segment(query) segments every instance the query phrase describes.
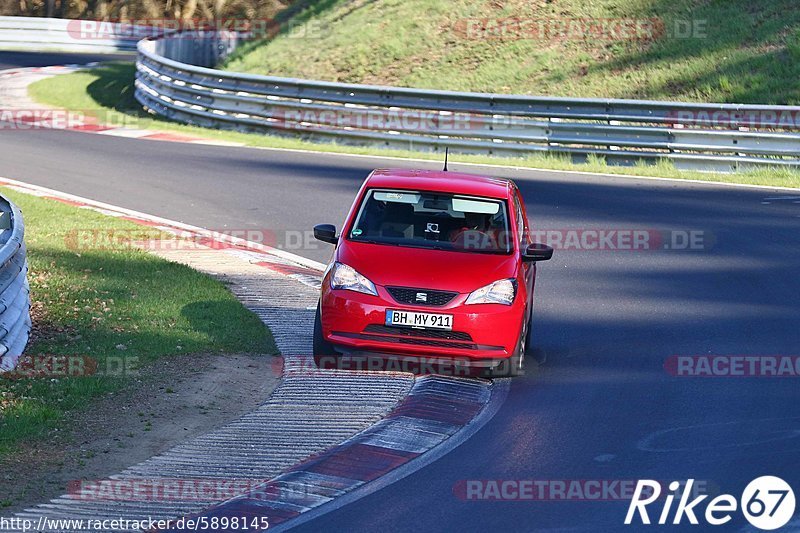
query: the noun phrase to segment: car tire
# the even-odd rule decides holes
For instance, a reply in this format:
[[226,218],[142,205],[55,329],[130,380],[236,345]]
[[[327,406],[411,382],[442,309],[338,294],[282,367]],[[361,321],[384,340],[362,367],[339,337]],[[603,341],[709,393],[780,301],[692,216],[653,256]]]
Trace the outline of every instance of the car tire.
[[509,359],[509,366],[507,376],[510,377],[516,377],[524,375],[524,367],[526,351],[526,342],[527,334],[521,338],[515,351]]
[[547,361],[547,351],[540,347],[534,347],[532,331],[533,331],[533,311],[532,309],[528,322],[528,328],[525,340],[525,354],[530,362],[531,359],[536,362],[537,366],[543,366]]
[[338,355],[332,344],[326,341],[323,336],[322,330],[320,304],[318,302],[315,318],[313,334],[313,355],[315,363],[318,368],[335,368],[335,359]]
[[533,352],[532,345],[532,335],[533,325],[532,321],[533,315],[532,309],[527,319],[527,330],[525,334],[524,344],[524,348],[525,354],[529,354]]

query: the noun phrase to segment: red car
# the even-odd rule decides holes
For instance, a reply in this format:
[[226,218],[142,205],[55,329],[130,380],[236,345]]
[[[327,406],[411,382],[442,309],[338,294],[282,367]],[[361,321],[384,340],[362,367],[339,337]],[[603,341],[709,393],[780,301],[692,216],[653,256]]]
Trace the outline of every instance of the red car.
[[488,375],[517,375],[522,373],[526,347],[530,345],[530,326],[537,261],[550,260],[554,249],[530,242],[525,206],[518,188],[512,181],[445,171],[403,170],[374,170],[363,183],[339,237],[333,224],[315,225],[315,238],[336,245],[331,263],[324,274],[315,323],[313,343],[316,365],[329,366],[343,356],[432,361],[473,369]]

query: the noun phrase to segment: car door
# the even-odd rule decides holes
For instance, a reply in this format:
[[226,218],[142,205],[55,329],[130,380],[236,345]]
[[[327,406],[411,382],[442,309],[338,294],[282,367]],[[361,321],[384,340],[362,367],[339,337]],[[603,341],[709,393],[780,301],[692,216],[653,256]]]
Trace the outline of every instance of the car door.
[[[519,252],[521,255],[530,243],[531,245],[529,227],[526,212],[518,189],[514,188],[513,201],[515,213],[516,228],[516,233],[515,237],[519,245]],[[522,262],[522,266],[524,273],[524,278],[527,289],[526,291],[528,299],[527,312],[527,318],[529,318],[532,307],[531,303],[535,280],[536,262]]]

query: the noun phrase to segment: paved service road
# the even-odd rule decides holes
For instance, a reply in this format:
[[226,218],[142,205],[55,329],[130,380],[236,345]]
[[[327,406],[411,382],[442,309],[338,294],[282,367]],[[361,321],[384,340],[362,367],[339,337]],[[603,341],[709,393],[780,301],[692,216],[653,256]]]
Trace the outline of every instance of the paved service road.
[[[800,378],[674,378],[663,367],[672,355],[800,355],[800,207],[787,192],[546,172],[463,167],[453,163],[451,168],[515,178],[523,190],[533,227],[550,230],[646,230],[652,244],[661,235],[692,231],[703,244],[697,250],[557,250],[554,259],[540,268],[535,318],[534,343],[548,354],[547,364],[514,381],[502,410],[470,440],[435,463],[386,488],[300,527],[307,531],[446,531],[621,530],[628,501],[464,501],[459,490],[467,480],[608,480],[669,480],[702,479],[712,490],[739,495],[749,480],[762,475],[778,475],[800,489]],[[324,221],[340,224],[363,177],[372,167],[433,165],[286,152],[152,142],[59,131],[0,131],[0,175],[215,229],[266,229],[276,232],[279,240]],[[292,251],[325,262],[329,250],[322,245]],[[745,526],[738,513],[733,525]],[[657,520],[661,505],[650,516]]]

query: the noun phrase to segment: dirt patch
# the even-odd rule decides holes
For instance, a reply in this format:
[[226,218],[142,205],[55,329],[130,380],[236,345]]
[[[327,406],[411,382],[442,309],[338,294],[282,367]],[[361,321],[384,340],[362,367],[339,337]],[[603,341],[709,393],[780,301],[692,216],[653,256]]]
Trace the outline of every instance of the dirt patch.
[[[64,336],[73,337],[76,335],[75,329],[56,325],[52,319],[47,315],[47,303],[36,298],[32,294],[30,309],[30,315],[32,323],[28,341],[29,345],[39,342],[47,342],[56,340]],[[46,280],[47,276],[41,273],[30,271],[28,276],[31,283],[36,288],[38,283],[43,290],[47,288]]]
[[68,431],[54,431],[38,441],[26,443],[24,449],[0,462],[0,515],[5,516],[64,494],[69,481],[101,479],[141,462],[168,449],[181,442],[219,427],[254,409],[267,398],[280,380],[273,370],[275,358],[268,356],[238,355],[181,355],[160,360],[141,369],[138,377],[125,389],[93,402],[92,408],[71,414],[72,422]]

